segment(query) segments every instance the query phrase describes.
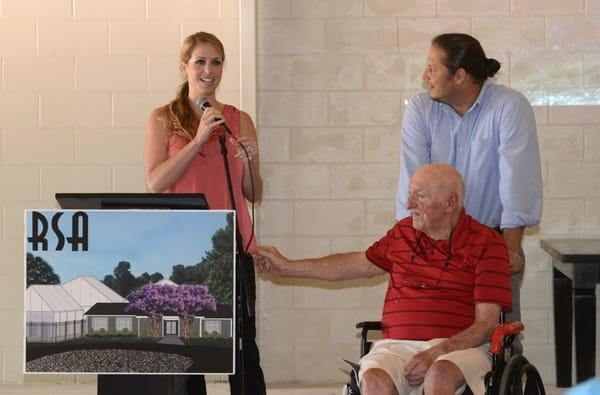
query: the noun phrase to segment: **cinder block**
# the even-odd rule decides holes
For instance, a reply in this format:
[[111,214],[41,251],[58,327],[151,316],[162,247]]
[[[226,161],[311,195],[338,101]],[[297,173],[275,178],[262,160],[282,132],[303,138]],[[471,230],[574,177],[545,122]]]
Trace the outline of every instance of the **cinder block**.
[[[24,276],[3,276],[1,280],[2,282],[2,303],[0,309],[5,310],[17,310],[21,319],[19,323],[23,323],[24,300],[25,288],[25,281]],[[23,331],[21,330],[18,337],[22,338]],[[9,335],[7,328],[7,332],[2,331],[8,335]],[[12,340],[16,340],[14,337]],[[13,344],[16,345],[21,343]]]
[[7,202],[30,201],[38,200],[40,196],[40,181],[39,168],[31,166],[0,166],[0,176],[3,186],[0,190],[0,201]]
[[[600,105],[593,104],[583,105],[574,104],[570,106],[568,102],[563,105],[554,105],[549,107],[549,122],[552,124],[595,124],[600,123]],[[576,94],[575,96],[582,97]]]
[[318,165],[288,165],[266,164],[262,166],[262,176],[264,184],[264,199],[308,199],[329,198],[330,172],[328,166]]
[[109,31],[108,30],[108,21],[100,19],[94,20],[50,19],[38,20],[38,50],[40,55],[47,56],[61,56],[94,55],[107,55],[109,47],[108,42]]
[[269,383],[291,382],[295,380],[294,373],[294,347],[292,344],[282,345],[262,345],[261,343],[260,348],[261,366],[264,372],[265,380]]
[[564,53],[551,53],[539,51],[529,51],[511,55],[511,80],[512,86],[518,89],[534,89],[542,86],[546,89],[563,88],[577,88],[583,86],[583,56],[580,54]]
[[179,85],[185,82],[185,77],[180,73],[179,68],[180,62],[178,56],[150,56],[148,59],[148,91],[168,91],[174,95],[178,91]]
[[584,228],[584,199],[544,199],[544,208],[542,214],[541,227],[543,230],[544,234],[548,234],[557,235],[555,234],[568,235],[583,232]]
[[[176,59],[178,55],[181,42],[181,31],[180,20],[164,17],[160,18],[154,18],[150,20],[130,19],[116,19],[111,21],[110,30],[110,49],[112,54],[123,55],[139,54],[142,55],[169,55]],[[202,8],[197,6],[195,7],[190,7],[190,11]],[[163,3],[170,5],[175,2]]]
[[386,53],[392,53],[396,52],[398,48],[397,40],[397,23],[395,19],[385,18],[376,18],[362,19],[353,18],[351,19],[332,19],[326,21],[325,30],[325,46],[326,52],[341,53],[365,54]]
[[[74,59],[71,57],[36,56],[38,57],[8,57],[4,58],[4,86],[6,90],[24,92],[57,91],[66,92],[74,90]],[[39,72],[40,64],[43,64],[45,72]]]
[[296,327],[297,322],[295,318],[297,314],[293,309],[277,310],[271,309],[263,311],[260,315],[260,326],[259,328],[262,345],[280,345],[293,344],[299,340],[296,329],[306,328],[306,325],[301,325],[300,328]]
[[600,18],[595,16],[560,15],[562,16],[550,16],[546,18],[546,49],[556,51],[584,51],[595,52],[597,49],[597,44],[600,33]]
[[[308,384],[314,384],[333,381],[341,383],[345,382],[347,378],[346,372],[342,370],[347,368],[344,363],[339,360],[340,357],[351,360],[357,361],[358,357],[358,349],[356,345],[352,346],[348,345],[330,345],[326,346],[320,345],[304,345],[295,347],[294,362],[294,377]],[[315,358],[316,354],[320,357]]]
[[[473,34],[480,42],[486,53],[499,53],[514,52],[518,53],[522,52],[527,53],[530,51],[543,49],[545,41],[544,17],[518,17],[474,17],[472,20],[472,30]],[[497,28],[502,25],[502,29]]]
[[[346,198],[350,197],[356,199],[393,199],[395,195],[398,175],[398,165],[376,164],[378,165],[364,164],[362,165],[336,165],[332,167],[332,198]],[[389,219],[393,218],[393,212]]]
[[206,18],[219,16],[219,6],[220,0],[175,0],[167,2],[160,0],[148,0],[148,17],[152,19],[161,18],[175,19],[184,17],[199,17]]
[[134,192],[143,193],[148,192],[145,181],[144,170],[142,164],[136,165],[129,165],[113,166],[112,176],[113,178],[113,188],[115,192]]
[[41,195],[42,199],[53,200],[55,193],[64,193],[73,192],[81,193],[108,192],[112,192],[111,168],[108,166],[80,166],[44,166],[41,170]]
[[518,15],[568,15],[583,14],[585,11],[585,4],[584,0],[577,0],[573,1],[565,0],[552,0],[541,3],[535,0],[511,0],[511,14]]
[[131,164],[143,165],[143,152],[145,131],[142,127],[135,129],[89,130],[75,132],[75,156],[77,164],[94,165]]
[[555,162],[563,160],[582,160],[584,156],[584,149],[583,126],[577,126],[565,125],[563,126],[543,126],[538,128],[538,139],[543,159],[548,161]]
[[444,16],[489,16],[508,15],[509,13],[510,4],[508,1],[498,0],[438,0],[437,5],[437,15]]
[[289,201],[267,200],[262,203],[259,211],[258,212],[258,228],[261,236],[288,236],[293,234],[293,203]]
[[146,91],[146,62],[145,57],[141,56],[132,55],[130,56],[112,56],[108,57],[96,56],[84,56],[77,58],[76,66],[77,72],[76,85],[78,90],[85,91],[114,91],[118,92],[129,91]]
[[365,16],[410,16],[414,17],[425,16],[434,16],[436,11],[436,4],[435,0],[426,0],[422,1],[416,0],[406,0],[402,1],[386,0],[365,0]]
[[[0,241],[0,248],[3,254],[3,263],[0,267],[0,276],[21,276],[23,279],[25,272],[24,267],[25,261],[23,244],[24,240],[24,232],[17,233],[10,238],[3,237]],[[20,213],[21,223],[25,223],[23,211],[21,209]],[[8,208],[6,204],[4,210],[13,210],[12,204],[8,204]],[[7,226],[6,221],[3,224],[3,231]],[[23,225],[21,225],[21,229],[23,229]]]
[[262,127],[259,125],[257,130],[261,163],[286,162],[290,160],[290,128],[272,128]]
[[[290,278],[282,278],[271,276],[267,274],[260,274],[257,283],[258,290],[257,300],[260,307],[257,309],[261,312],[269,312],[279,310],[291,310],[293,307],[293,291],[294,279]],[[261,243],[268,243],[271,241],[261,237]]]
[[[292,13],[292,9],[291,0],[282,0],[278,1],[264,0],[256,0],[256,10],[257,19],[260,20],[274,18],[284,18],[291,17]],[[258,25],[259,29],[262,24],[261,21]]]
[[285,55],[262,55],[257,57],[258,66],[257,67],[257,83],[259,91],[274,90],[291,90],[292,86],[292,81],[294,77],[292,71],[293,57]]
[[22,344],[18,346],[3,346],[2,349],[3,370],[2,375],[2,382],[5,384],[19,384],[23,383],[23,346]]
[[[3,335],[0,339],[0,347],[10,346],[14,347],[18,347],[23,344],[24,332],[24,309],[22,303],[18,309],[15,307],[7,307],[3,308],[2,313],[4,317],[4,322]],[[14,287],[10,284],[7,284],[9,280],[18,284],[22,284],[23,280],[23,277],[15,278],[4,277],[3,281],[7,287]],[[21,293],[17,296],[19,301],[23,301],[24,290],[24,286],[20,286]],[[4,304],[7,305],[6,298]]]
[[7,269],[8,274],[18,273],[19,275],[23,275],[24,262],[23,247],[23,243],[25,232],[25,223],[24,210],[29,209],[53,209],[58,208],[58,205],[52,197],[52,201],[24,201],[4,203],[4,236],[7,241],[16,240],[22,241],[18,251],[14,251],[14,254],[9,254],[10,257],[16,257],[16,259],[10,263]]
[[[35,21],[31,17],[21,18],[6,18],[5,3],[2,3],[2,9],[3,19],[0,25],[0,55],[5,56],[33,56],[36,52],[36,28]],[[18,0],[14,3],[20,3]]]
[[340,308],[329,312],[328,322],[330,320],[330,325],[329,342],[332,344],[343,344],[356,347],[358,349],[360,342],[360,330],[355,328],[357,323],[363,321],[377,321],[381,319],[381,311],[377,309],[344,309]]
[[382,237],[396,224],[395,215],[395,200],[391,199],[386,200],[369,200],[367,203],[367,233],[373,236],[374,240]]
[[[358,308],[363,307],[361,303],[363,298],[364,288],[361,280],[336,281],[304,280],[298,279],[293,291],[295,309],[328,309],[351,308]],[[326,336],[329,334],[325,333],[322,335]]]
[[[401,116],[401,95],[399,92],[381,91],[354,91],[352,92],[331,92],[328,106],[329,122],[330,126],[379,126],[399,124]],[[376,108],[378,111],[365,111],[365,103],[369,103],[369,108]]]
[[600,233],[600,199],[590,199],[585,201],[585,211],[584,215],[585,227],[585,232],[588,234],[596,234]]
[[292,56],[291,61],[291,76],[292,88],[298,90],[340,90],[359,89],[363,87],[364,83],[364,68],[362,60],[354,55],[346,55],[324,54],[319,56],[309,55]]
[[585,159],[593,161],[600,161],[600,126],[596,125],[588,125],[584,127],[585,154]]
[[274,127],[280,127],[291,126],[296,127],[327,126],[327,94],[320,92],[260,92],[258,96],[258,104],[259,112],[258,121],[261,126]]
[[[426,58],[433,38],[439,34],[450,32],[461,32],[471,34],[471,23],[469,18],[461,17],[444,18],[440,17],[424,18],[414,18],[402,17],[398,22],[399,52],[409,54],[421,61],[421,69],[423,69],[426,62]],[[400,5],[403,3],[397,2],[393,3]]]
[[[376,162],[399,163],[400,147],[400,124],[388,127],[375,127],[365,128],[364,159],[368,162]],[[405,107],[402,105],[399,110],[403,113]]]
[[378,238],[370,236],[342,236],[338,237],[333,237],[331,243],[331,247],[332,253],[342,253],[356,251],[364,251]]
[[[11,165],[59,164],[70,164],[74,162],[73,130],[4,130],[4,163]],[[27,147],[27,155],[23,155],[23,147]]]
[[70,93],[59,92],[55,93],[41,93],[40,98],[41,128],[97,128],[101,127],[108,128],[112,126],[112,105],[111,94],[107,93],[90,93],[84,92]]
[[43,18],[68,18],[72,17],[72,8],[70,0],[3,0],[2,5],[2,16],[7,19],[22,18],[30,18],[34,19]]
[[312,19],[304,19],[300,20],[288,19],[267,19],[260,23],[257,33],[257,46],[258,54],[262,55],[269,54],[292,54],[321,53],[325,52],[325,24],[324,20]]
[[226,57],[226,61],[235,54],[240,55],[240,41],[239,18],[209,17],[203,16],[194,18],[186,17],[181,19],[182,29],[182,41],[186,37],[194,33],[202,31],[208,32],[217,36],[224,46]]
[[552,312],[545,309],[523,309],[521,322],[522,321],[525,327],[523,334],[523,342],[526,348],[527,347],[534,344],[543,345],[548,345],[549,341],[549,334],[551,329],[550,327],[549,316]]
[[142,19],[146,18],[146,0],[129,0],[125,1],[119,0],[108,0],[100,2],[93,0],[73,0],[74,17],[76,18],[91,19],[89,18],[110,19],[112,20],[120,18],[137,18]]
[[[280,252],[290,259],[301,259],[309,257],[318,257],[327,255],[331,253],[329,239],[324,237],[291,236],[277,237],[267,237],[259,237],[260,244],[276,246],[280,251]],[[271,280],[278,284],[288,284],[289,279],[285,279],[271,278]]]
[[394,90],[403,89],[419,89],[421,86],[421,78],[424,68],[423,63],[423,58],[412,55],[384,55],[376,57],[367,57],[365,67],[366,87],[370,89]]
[[350,200],[317,200],[315,201],[296,201],[294,209],[294,220],[295,232],[298,235],[317,236],[349,236],[364,235],[365,231],[364,204],[362,201]]
[[118,128],[135,128],[144,130],[148,122],[151,113],[154,109],[167,104],[174,98],[174,94],[166,91],[160,91],[156,92],[147,92],[117,93],[113,94],[114,122],[114,126]]
[[363,15],[363,5],[361,0],[331,0],[327,1],[315,0],[296,0],[292,2],[292,15],[297,18],[331,18],[354,17],[359,17]]
[[291,332],[293,341],[296,345],[314,345],[321,344],[326,346],[332,343],[332,339],[330,334],[332,330],[331,325],[332,311],[328,309],[319,310],[315,309],[301,309],[295,308],[291,317],[288,317],[292,322]]
[[363,143],[363,134],[361,129],[322,128],[324,129],[293,129],[291,135],[291,151],[292,161],[299,162],[333,163],[346,162],[358,162],[362,161]]
[[30,129],[39,127],[39,114],[38,95],[35,93],[28,93],[4,92],[0,94],[0,127],[12,129],[15,128],[26,128]]

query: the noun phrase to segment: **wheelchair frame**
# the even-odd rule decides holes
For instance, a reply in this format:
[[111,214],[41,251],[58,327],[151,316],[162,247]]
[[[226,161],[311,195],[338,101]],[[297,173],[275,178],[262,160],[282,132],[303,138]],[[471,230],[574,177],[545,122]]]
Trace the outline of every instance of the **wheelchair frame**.
[[[545,395],[545,390],[539,373],[535,367],[522,355],[515,353],[512,344],[515,337],[524,330],[522,322],[510,321],[498,325],[492,333],[489,350],[492,355],[492,370],[485,375],[486,395]],[[361,329],[361,338],[360,349],[361,357],[367,354],[372,346],[372,342],[368,340],[368,331],[382,330],[381,321],[365,321],[357,323],[356,328]],[[346,386],[346,394],[351,395],[360,395],[360,389],[358,383],[358,378],[352,371],[350,381]],[[467,385],[464,395],[472,395],[471,391]],[[503,313],[500,322],[504,321]]]

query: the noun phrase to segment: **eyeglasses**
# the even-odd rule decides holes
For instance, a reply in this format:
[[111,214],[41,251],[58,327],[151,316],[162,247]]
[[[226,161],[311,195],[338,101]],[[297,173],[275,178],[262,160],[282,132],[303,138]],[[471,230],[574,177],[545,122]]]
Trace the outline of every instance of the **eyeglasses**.
[[[425,260],[419,256],[424,256],[419,245],[420,238],[416,240],[416,247],[411,256],[411,260],[403,274],[401,280],[401,284],[396,284],[397,286],[402,287],[404,286],[413,288],[435,290],[439,289],[439,284],[445,270],[450,263],[451,255],[451,244],[450,246],[451,234],[448,243],[448,252],[445,263],[439,268],[439,273],[435,281],[431,278],[418,274],[411,270],[417,259]],[[431,263],[425,261],[424,263],[418,265],[433,267]]]

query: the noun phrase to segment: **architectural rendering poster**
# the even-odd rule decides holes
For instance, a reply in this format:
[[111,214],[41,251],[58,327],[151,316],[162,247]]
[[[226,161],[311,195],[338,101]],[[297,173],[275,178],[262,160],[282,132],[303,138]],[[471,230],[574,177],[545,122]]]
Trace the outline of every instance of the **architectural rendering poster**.
[[234,240],[235,218],[232,211],[168,210],[28,210],[25,214],[26,283],[25,300],[25,373],[64,373],[229,374],[234,373]]

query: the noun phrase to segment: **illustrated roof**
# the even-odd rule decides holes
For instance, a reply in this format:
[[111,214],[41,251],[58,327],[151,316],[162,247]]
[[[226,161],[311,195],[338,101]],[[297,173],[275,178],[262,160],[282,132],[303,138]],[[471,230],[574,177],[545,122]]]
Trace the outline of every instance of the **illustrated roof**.
[[128,301],[99,280],[92,276],[79,276],[65,283],[64,285],[71,283],[78,279],[81,279],[86,282],[109,300],[116,303],[128,303]]
[[[125,312],[125,308],[129,303],[97,303],[83,314],[90,316],[94,315],[99,316],[147,316],[146,313],[136,310]],[[201,316],[207,318],[232,318],[232,306],[225,304],[218,304],[216,312],[210,309],[206,309],[196,313],[197,316]],[[162,313],[165,316],[176,316],[176,313],[172,311],[166,311]]]
[[32,285],[27,288],[27,293],[36,293],[48,306],[53,311],[67,311],[82,310],[82,308],[72,296],[68,294],[61,285]]

